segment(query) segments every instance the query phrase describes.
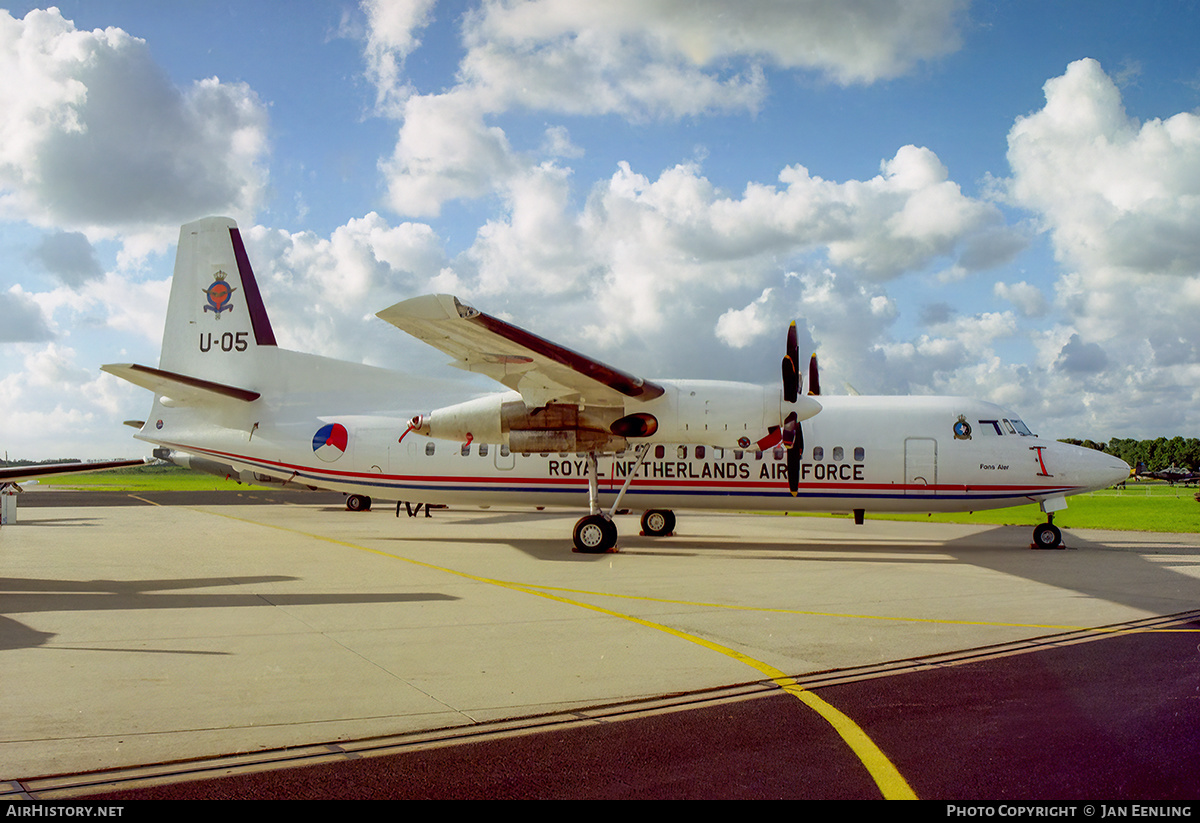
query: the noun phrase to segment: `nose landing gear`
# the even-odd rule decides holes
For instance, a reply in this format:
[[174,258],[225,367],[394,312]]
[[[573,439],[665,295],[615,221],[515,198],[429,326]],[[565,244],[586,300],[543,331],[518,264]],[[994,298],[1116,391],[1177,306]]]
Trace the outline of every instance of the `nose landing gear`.
[[1047,514],[1048,518],[1047,523],[1039,524],[1034,530],[1031,548],[1044,550],[1059,549],[1063,548],[1061,530],[1053,524],[1053,512]]

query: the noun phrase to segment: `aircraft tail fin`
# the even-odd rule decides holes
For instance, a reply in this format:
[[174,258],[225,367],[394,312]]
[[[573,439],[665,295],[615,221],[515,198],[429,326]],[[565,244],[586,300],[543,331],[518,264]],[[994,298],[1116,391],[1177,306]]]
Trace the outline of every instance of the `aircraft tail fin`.
[[158,371],[169,375],[230,387],[237,386],[252,389],[257,381],[255,354],[259,348],[276,347],[274,334],[236,222],[230,218],[209,217],[181,226]]

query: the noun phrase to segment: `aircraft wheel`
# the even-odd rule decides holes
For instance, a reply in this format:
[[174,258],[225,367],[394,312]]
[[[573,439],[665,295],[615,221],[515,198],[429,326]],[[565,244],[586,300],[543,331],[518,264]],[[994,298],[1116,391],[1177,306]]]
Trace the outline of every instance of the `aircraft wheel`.
[[617,539],[617,530],[612,521],[601,515],[591,515],[581,518],[577,523],[573,532],[573,540],[575,551],[581,553],[607,553],[614,547]]
[[1056,549],[1061,547],[1062,536],[1060,530],[1052,524],[1048,523],[1043,523],[1036,527],[1033,534],[1034,545],[1040,549]]
[[641,527],[643,534],[655,537],[672,535],[676,522],[675,514],[669,510],[646,510],[641,517]]
[[361,511],[369,511],[371,507],[371,497],[362,495],[348,495],[346,502],[346,506],[347,510],[356,512]]

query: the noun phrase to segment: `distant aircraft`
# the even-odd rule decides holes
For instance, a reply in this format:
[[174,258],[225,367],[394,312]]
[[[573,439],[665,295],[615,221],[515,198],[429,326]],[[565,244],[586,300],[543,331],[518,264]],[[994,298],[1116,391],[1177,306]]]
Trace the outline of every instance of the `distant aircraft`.
[[1139,478],[1148,478],[1166,481],[1169,485],[1173,486],[1178,483],[1188,486],[1200,483],[1200,472],[1174,466],[1162,470],[1152,471],[1146,471],[1144,464],[1139,463],[1134,475]]
[[493,377],[511,390],[431,411],[420,410],[410,379],[400,373],[279,349],[235,221],[208,218],[182,226],[159,366],[112,364],[103,369],[155,392],[154,405],[136,437],[157,445],[155,455],[245,479],[270,479],[347,492],[349,508],[370,508],[371,497],[438,504],[586,505],[588,512],[574,527],[573,542],[578,552],[609,552],[619,538],[612,517],[623,506],[642,511],[642,531],[658,537],[674,532],[676,508],[853,512],[858,523],[867,511],[966,511],[1038,502],[1049,518],[1034,531],[1034,544],[1051,549],[1062,543],[1052,518],[1070,495],[1104,487],[1129,475],[1126,464],[1104,453],[1035,437],[1016,415],[990,403],[955,397],[834,397],[818,395],[815,359],[810,362],[811,397],[802,393],[794,325],[789,331],[781,389],[734,382],[644,379],[588,358],[441,294],[414,298],[378,313],[388,322],[452,355],[456,366]]

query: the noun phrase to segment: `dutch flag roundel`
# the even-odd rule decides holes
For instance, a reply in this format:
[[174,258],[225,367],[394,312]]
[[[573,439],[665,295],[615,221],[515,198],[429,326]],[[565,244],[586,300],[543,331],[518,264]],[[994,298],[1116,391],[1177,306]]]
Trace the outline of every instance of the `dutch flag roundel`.
[[347,448],[348,440],[348,434],[346,428],[340,424],[334,423],[325,425],[317,431],[313,438],[312,446],[315,455],[325,462],[333,462],[340,458]]

